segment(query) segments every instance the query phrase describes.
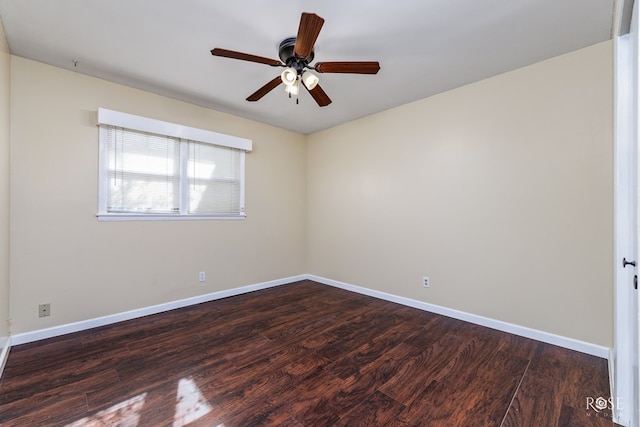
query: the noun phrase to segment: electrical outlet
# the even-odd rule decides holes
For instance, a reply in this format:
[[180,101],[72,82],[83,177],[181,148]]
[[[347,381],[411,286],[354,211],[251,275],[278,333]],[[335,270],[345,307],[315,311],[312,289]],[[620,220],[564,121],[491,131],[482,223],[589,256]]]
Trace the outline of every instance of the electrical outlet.
[[39,307],[39,317],[45,317],[50,316],[51,312],[50,311],[50,303],[45,303],[47,304],[40,304]]
[[422,282],[424,288],[429,288],[430,286],[430,282],[429,277],[423,275]]
[[204,282],[206,279],[206,273],[204,272],[200,272],[199,275],[199,280],[200,282]]

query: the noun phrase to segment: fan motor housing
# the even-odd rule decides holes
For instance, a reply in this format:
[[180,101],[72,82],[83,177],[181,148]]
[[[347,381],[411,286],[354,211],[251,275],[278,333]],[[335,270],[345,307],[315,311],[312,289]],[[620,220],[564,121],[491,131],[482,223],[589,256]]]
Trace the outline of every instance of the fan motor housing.
[[282,62],[288,66],[293,68],[300,72],[313,60],[314,56],[314,50],[306,57],[302,58],[297,56],[294,51],[296,41],[296,37],[289,37],[281,42],[279,46],[279,56]]

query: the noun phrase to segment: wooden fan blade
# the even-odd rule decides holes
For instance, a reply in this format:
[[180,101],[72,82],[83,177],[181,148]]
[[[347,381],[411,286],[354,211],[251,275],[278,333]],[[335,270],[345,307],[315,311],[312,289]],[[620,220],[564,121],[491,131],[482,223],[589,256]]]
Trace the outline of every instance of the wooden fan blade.
[[319,62],[315,64],[314,69],[320,73],[342,73],[365,74],[377,74],[380,69],[380,64],[376,61],[364,61],[362,62]]
[[283,66],[283,64],[278,60],[268,58],[230,50],[218,48],[211,49],[211,55],[218,56],[241,60],[258,63],[261,63],[273,66]]
[[294,52],[298,57],[305,58],[309,56],[312,50],[325,20],[314,13],[302,13],[294,48]]
[[283,82],[280,76],[277,77],[270,81],[248,97],[246,100],[252,102],[258,101],[260,99],[265,95],[278,86]]
[[310,91],[303,82],[303,84],[320,107],[328,106],[332,101],[320,86],[321,85],[317,85]]

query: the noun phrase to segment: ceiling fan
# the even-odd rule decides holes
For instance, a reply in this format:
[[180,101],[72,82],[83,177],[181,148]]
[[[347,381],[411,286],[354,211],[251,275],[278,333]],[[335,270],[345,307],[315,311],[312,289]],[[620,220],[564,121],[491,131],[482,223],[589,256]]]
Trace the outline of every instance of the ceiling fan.
[[332,101],[318,83],[320,79],[309,70],[322,73],[377,74],[380,68],[378,61],[317,62],[313,65],[309,65],[314,60],[314,45],[325,20],[314,13],[302,13],[299,25],[297,36],[284,39],[279,46],[279,60],[218,48],[211,50],[212,55],[265,64],[275,67],[286,67],[282,74],[274,78],[248,97],[247,101],[257,101],[283,82],[289,97],[298,95],[300,83],[306,88],[320,107],[329,105]]

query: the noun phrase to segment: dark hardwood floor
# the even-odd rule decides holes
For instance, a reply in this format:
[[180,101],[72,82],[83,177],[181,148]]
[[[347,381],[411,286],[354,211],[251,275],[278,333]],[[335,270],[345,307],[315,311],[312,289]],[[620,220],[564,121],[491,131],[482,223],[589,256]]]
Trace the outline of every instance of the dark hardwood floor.
[[303,281],[12,348],[0,385],[0,425],[5,426],[284,426],[612,426],[605,409],[598,412],[586,399],[610,396],[606,360],[449,318],[308,281]]

